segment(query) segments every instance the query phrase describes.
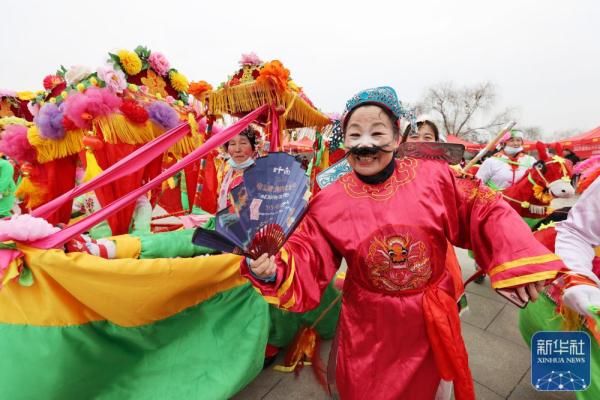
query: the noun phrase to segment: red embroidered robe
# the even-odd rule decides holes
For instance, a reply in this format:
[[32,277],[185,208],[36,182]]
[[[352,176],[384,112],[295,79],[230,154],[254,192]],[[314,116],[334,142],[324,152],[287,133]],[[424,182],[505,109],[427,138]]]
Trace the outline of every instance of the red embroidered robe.
[[533,237],[527,226],[510,206],[477,179],[457,179],[447,165],[440,161],[405,158],[396,161],[395,173],[379,185],[364,184],[351,172],[315,196],[303,221],[276,257],[277,277],[273,284],[252,277],[244,261],[242,271],[260,290],[267,301],[287,310],[302,312],[317,307],[324,290],[345,258],[348,265],[337,337],[336,382],[341,399],[433,399],[441,378],[454,381],[457,400],[473,398],[473,386],[464,345],[461,335],[453,283],[445,262],[448,242],[460,247],[486,249],[476,256],[477,263],[489,273],[494,288],[511,287],[554,277],[563,264]]

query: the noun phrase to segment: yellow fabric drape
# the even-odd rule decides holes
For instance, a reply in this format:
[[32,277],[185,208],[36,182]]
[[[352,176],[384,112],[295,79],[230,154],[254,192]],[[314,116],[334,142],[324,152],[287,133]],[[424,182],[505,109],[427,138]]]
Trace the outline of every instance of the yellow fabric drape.
[[220,255],[206,257],[138,260],[130,259],[107,260],[82,253],[65,253],[59,249],[43,250],[21,246],[26,263],[33,275],[34,283],[31,287],[23,287],[15,280],[8,282],[0,291],[0,321],[4,323],[23,324],[39,326],[62,326],[80,324],[93,321],[107,320],[121,326],[130,327],[148,324],[169,317],[206,300],[219,293],[243,284],[247,281],[239,273],[240,256]]

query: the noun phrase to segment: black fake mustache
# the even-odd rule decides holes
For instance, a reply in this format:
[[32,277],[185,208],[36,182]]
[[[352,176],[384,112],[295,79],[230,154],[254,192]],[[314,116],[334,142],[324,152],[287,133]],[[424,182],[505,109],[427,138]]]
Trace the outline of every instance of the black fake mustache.
[[357,156],[373,156],[380,152],[387,153],[393,153],[393,150],[389,150],[386,148],[390,145],[388,144],[382,146],[377,145],[365,146],[358,146],[350,147],[348,153]]

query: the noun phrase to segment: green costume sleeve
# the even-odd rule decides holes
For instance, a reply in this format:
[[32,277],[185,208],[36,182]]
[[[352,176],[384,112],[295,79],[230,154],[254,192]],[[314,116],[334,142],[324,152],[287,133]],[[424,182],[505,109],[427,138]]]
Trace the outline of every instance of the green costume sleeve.
[[147,198],[139,199],[136,203],[134,212],[132,217],[131,232],[133,234],[149,234],[151,231],[152,207],[149,202]]
[[[271,321],[268,343],[277,347],[284,347],[291,343],[298,331],[304,326],[310,326],[338,296],[340,292],[334,285],[335,277],[325,291],[318,307],[315,309],[305,313],[296,313],[283,310],[271,305],[269,309]],[[329,310],[315,327],[321,338],[326,340],[334,338],[342,302],[338,299],[335,305]]]
[[15,188],[15,184],[13,179],[14,169],[12,165],[9,161],[0,158],[0,193],[4,196],[6,196],[14,194]]
[[9,161],[0,158],[0,196],[1,194],[0,203],[0,217],[4,217],[9,216],[15,200],[14,194],[16,187],[13,179],[14,169],[12,165]]
[[153,234],[136,235],[141,239],[141,250],[140,259],[161,258],[188,257],[193,257],[205,254],[215,254],[214,250],[192,244],[192,237],[194,233],[194,229],[186,229],[176,231]]

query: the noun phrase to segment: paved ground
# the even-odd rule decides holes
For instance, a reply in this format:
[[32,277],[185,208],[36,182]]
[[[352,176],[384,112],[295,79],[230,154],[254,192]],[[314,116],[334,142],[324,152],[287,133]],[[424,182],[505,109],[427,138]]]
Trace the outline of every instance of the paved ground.
[[[469,309],[462,317],[463,334],[468,349],[470,365],[474,379],[477,399],[486,400],[535,400],[576,399],[573,394],[535,392],[530,385],[530,352],[520,336],[517,325],[518,315],[518,308],[509,303],[492,291],[487,280],[483,285],[471,284],[468,288]],[[307,368],[296,378],[293,374],[278,373],[269,368],[262,372],[255,380],[236,396],[232,400],[263,400],[328,399],[313,377],[312,371]],[[473,272],[473,261],[468,258],[465,251],[456,249],[463,269],[463,275],[468,278]],[[330,345],[327,341],[322,348],[322,359],[327,362]]]

